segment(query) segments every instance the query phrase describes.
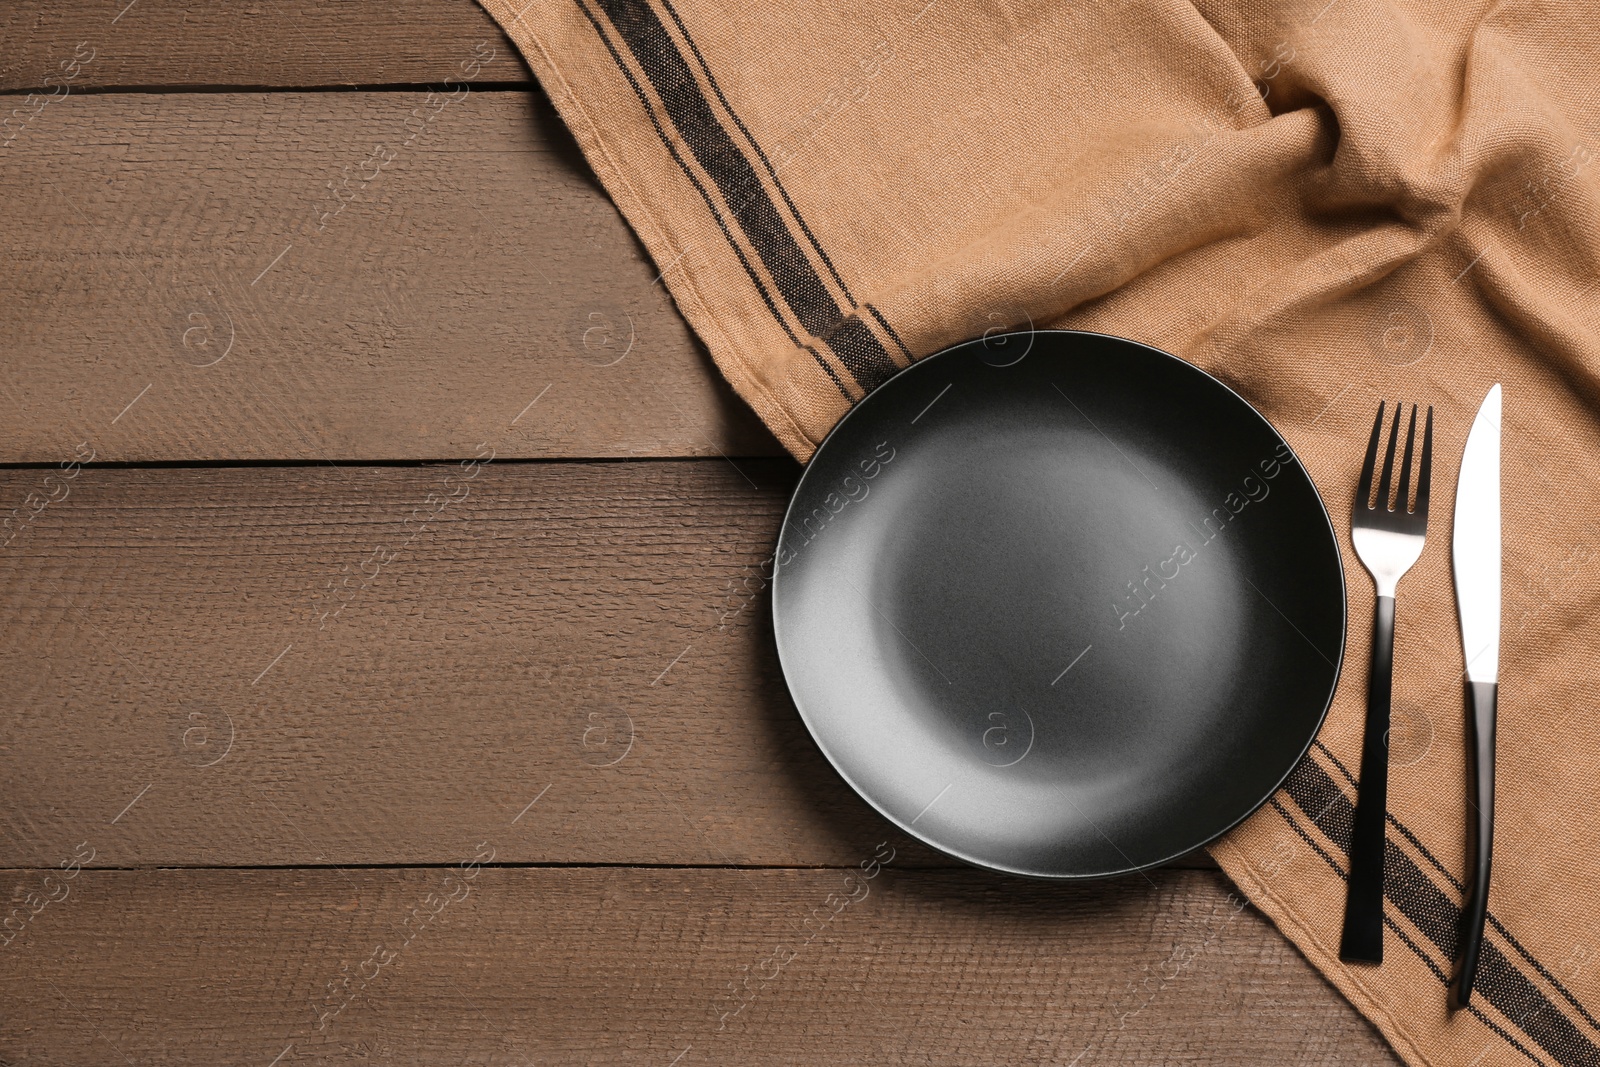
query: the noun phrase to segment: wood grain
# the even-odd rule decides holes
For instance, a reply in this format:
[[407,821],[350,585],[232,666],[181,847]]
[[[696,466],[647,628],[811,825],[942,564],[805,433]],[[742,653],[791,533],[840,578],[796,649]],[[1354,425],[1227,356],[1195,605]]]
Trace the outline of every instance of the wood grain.
[[0,322],[9,355],[0,371],[0,462],[63,460],[86,440],[103,460],[363,460],[469,458],[486,441],[503,457],[596,457],[781,454],[776,441],[726,385],[677,312],[638,243],[595,183],[549,105],[535,95],[463,91],[459,99],[408,92],[93,95],[56,100],[15,131],[0,172]]
[[[500,855],[513,863],[846,864],[887,829],[821,758],[788,698],[772,644],[762,563],[769,555],[797,467],[789,461],[643,463],[488,463],[465,483],[461,466],[160,469],[15,470],[0,472],[0,500],[42,510],[0,552],[0,748],[7,766],[6,803],[0,807],[0,865],[52,867],[90,835],[105,866],[401,864],[449,862],[468,841],[508,828],[535,797],[538,830],[506,837]],[[949,865],[931,853],[907,849],[902,863]]]
[[[0,39],[7,43],[0,57],[0,90],[16,91],[44,86],[46,75],[62,76],[61,63],[86,41],[95,55],[71,84],[74,88],[268,86],[295,87],[433,83],[457,75],[459,58],[483,40],[514,56],[513,47],[486,13],[472,0],[343,0],[337,4],[307,0],[257,0],[247,5],[185,0],[64,0],[46,5],[15,3],[0,6]],[[493,74],[497,81],[532,83],[521,60],[512,60]]]
[[[1216,872],[1178,872],[1088,886],[1050,886],[965,872],[910,872],[892,863],[867,881],[838,870],[477,869],[472,879],[446,870],[82,872],[2,951],[0,1055],[7,1062],[297,1063],[305,1059],[413,1064],[745,1063],[990,1065],[995,1063],[1398,1064],[1378,1037],[1252,909],[1241,910]],[[7,882],[36,890],[37,872],[3,872]]]

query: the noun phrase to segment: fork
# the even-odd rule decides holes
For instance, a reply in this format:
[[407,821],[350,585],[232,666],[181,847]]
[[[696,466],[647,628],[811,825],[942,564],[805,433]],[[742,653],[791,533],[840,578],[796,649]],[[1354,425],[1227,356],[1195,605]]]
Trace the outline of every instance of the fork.
[[1396,596],[1397,583],[1414,565],[1423,550],[1428,516],[1433,410],[1428,408],[1415,489],[1409,495],[1418,409],[1412,405],[1397,486],[1391,479],[1405,404],[1397,404],[1375,497],[1372,482],[1384,421],[1385,404],[1380,403],[1367,449],[1352,510],[1351,531],[1356,553],[1374,581],[1377,592],[1360,777],[1350,845],[1347,904],[1339,957],[1344,961],[1382,963],[1386,807]]

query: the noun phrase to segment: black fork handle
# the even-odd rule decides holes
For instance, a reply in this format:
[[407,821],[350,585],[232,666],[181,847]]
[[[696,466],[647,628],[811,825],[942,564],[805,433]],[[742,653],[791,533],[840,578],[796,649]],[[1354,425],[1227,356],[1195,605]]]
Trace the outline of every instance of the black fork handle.
[[1346,911],[1340,950],[1342,961],[1382,963],[1385,840],[1388,774],[1388,736],[1390,727],[1396,599],[1381,595],[1376,598],[1367,709],[1360,774],[1350,847]]
[[1492,682],[1468,682],[1467,697],[1472,725],[1472,746],[1475,808],[1469,815],[1470,824],[1468,867],[1473,876],[1469,896],[1462,917],[1460,966],[1450,991],[1450,1003],[1453,1008],[1467,1007],[1478,968],[1486,915],[1492,862],[1497,684]]

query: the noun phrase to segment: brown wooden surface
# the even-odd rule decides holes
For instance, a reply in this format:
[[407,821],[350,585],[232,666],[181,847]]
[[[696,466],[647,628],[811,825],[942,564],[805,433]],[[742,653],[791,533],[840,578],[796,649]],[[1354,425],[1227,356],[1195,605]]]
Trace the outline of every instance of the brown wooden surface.
[[[39,87],[85,41],[96,54],[71,86],[97,89],[110,87],[337,86],[438,83],[459,74],[458,61],[482,40],[515,57],[510,43],[483,10],[470,0],[340,0],[253,0],[249,4],[192,0],[65,0],[45,4],[15,2],[0,5],[0,90],[15,92]],[[532,84],[526,66],[514,57],[491,75],[496,81]]]
[[[540,830],[502,845],[509,862],[846,864],[880,823],[829,771],[788,701],[772,649],[758,565],[769,554],[795,464],[711,461],[610,464],[488,464],[428,526],[405,521],[432,494],[447,496],[459,467],[86,470],[0,556],[0,582],[9,591],[0,672],[30,682],[14,696],[6,732],[20,787],[0,818],[0,866],[45,866],[151,785],[95,862],[114,866],[151,865],[450,863],[466,826],[517,812],[542,790]],[[0,499],[22,498],[48,471],[0,472]]]
[[88,439],[104,461],[430,459],[472,456],[486,439],[504,456],[643,456],[780,454],[782,449],[713,370],[630,231],[596,184],[546,100],[526,92],[466,92],[408,142],[426,93],[390,92],[93,95],[56,100],[16,130],[0,171],[7,260],[0,272],[0,329],[10,357],[0,372],[0,461],[59,461]]
[[[893,831],[834,775],[804,732],[779,677],[759,576],[797,468],[772,440],[721,381],[497,28],[468,0],[344,3],[72,0],[0,8],[0,88],[14,108],[0,157],[0,521],[0,756],[0,1063],[246,1062],[279,1067],[311,1057],[390,1063],[1353,1063],[1396,1062],[1372,1030],[1213,870],[1173,869],[1095,886],[1046,886],[962,869]],[[405,117],[486,48],[497,58],[410,141]],[[91,49],[63,97],[25,95]],[[896,857],[871,883],[845,881],[886,840]],[[355,178],[379,142],[398,150],[369,182]],[[466,882],[458,864],[493,849],[493,861]],[[825,923],[832,897],[867,892]],[[495,455],[469,474],[454,461]]]
[[[553,1064],[599,1063],[988,1064],[1016,1063],[1373,1064],[1388,1058],[1380,1040],[1252,909],[1238,909],[1218,872],[1158,872],[1153,878],[1063,888],[963,871],[907,873],[890,864],[871,880],[849,881],[841,870],[482,869],[470,880],[450,870],[83,871],[2,951],[0,1045],[8,1062],[256,1064],[318,1062]],[[462,860],[493,849],[515,834],[495,818],[463,835]],[[3,872],[27,885],[41,880],[37,872]]]

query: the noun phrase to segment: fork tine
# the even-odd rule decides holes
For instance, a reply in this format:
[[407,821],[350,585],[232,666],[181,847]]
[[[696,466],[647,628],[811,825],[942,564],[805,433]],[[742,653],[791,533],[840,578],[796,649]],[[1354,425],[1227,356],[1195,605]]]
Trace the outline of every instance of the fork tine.
[[1417,415],[1417,406],[1413,403],[1409,423],[1399,478],[1394,510],[1404,513],[1412,510],[1408,504],[1408,495],[1410,491],[1410,479],[1412,467]]
[[1380,478],[1378,493],[1375,505],[1379,510],[1393,510],[1390,501],[1393,469],[1401,415],[1404,405],[1398,403],[1394,415],[1394,420]]
[[1420,516],[1425,526],[1428,512],[1431,471],[1431,444],[1433,417],[1433,410],[1430,404],[1426,418],[1420,462],[1420,466],[1414,513]]
[[1364,460],[1359,480],[1356,501],[1357,507],[1365,509],[1371,506],[1372,481],[1382,425],[1384,418],[1385,404],[1381,400]]

